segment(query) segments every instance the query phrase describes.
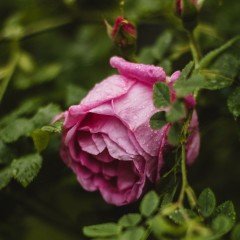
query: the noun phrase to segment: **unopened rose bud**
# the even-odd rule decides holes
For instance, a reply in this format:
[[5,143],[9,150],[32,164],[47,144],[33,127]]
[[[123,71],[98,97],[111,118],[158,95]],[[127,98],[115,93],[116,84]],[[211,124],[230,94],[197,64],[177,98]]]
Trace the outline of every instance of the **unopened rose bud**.
[[112,40],[121,50],[124,53],[125,57],[135,51],[136,40],[137,36],[137,32],[136,28],[132,23],[120,16],[115,20],[113,27],[106,21],[105,22],[107,30],[109,36]]
[[197,25],[197,23],[198,13],[203,3],[203,1],[201,0],[176,0],[176,13],[182,20],[183,24],[186,29],[190,30],[194,29]]

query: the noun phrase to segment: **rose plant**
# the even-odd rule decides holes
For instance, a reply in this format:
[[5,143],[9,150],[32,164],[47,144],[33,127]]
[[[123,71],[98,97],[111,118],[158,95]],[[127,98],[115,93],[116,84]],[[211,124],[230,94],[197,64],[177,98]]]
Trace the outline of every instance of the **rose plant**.
[[[238,15],[239,1],[168,0],[97,1],[83,1],[73,0],[55,1],[53,5],[48,1],[31,0],[28,8],[19,1],[1,1],[0,6],[1,19],[0,38],[1,59],[0,64],[0,212],[0,239],[13,240],[63,239],[124,240],[213,240],[217,239],[240,240],[240,223],[236,223],[239,206],[233,204],[239,201],[238,187],[239,166],[239,143],[240,89],[239,85],[240,59]],[[207,184],[219,195],[218,199],[210,188],[201,189]],[[234,200],[220,203],[227,195]],[[103,19],[107,29],[105,33]]]

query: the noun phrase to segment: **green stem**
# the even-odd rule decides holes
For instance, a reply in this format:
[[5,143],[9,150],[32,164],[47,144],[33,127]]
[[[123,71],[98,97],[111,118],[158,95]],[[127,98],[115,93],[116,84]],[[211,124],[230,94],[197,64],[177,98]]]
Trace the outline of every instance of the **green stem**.
[[188,183],[187,178],[186,161],[186,150],[185,143],[183,143],[181,147],[181,166],[182,182],[182,186],[179,198],[179,202],[182,203],[184,199],[185,191],[186,187],[187,189]]
[[192,117],[193,111],[192,111],[190,112],[189,113],[186,122],[185,122],[182,130],[181,147],[181,167],[182,181],[182,185],[179,197],[178,203],[181,205],[183,205],[184,198],[185,194],[186,194],[191,207],[194,208],[196,205],[197,204],[195,194],[191,187],[189,186],[187,177],[186,158],[186,145],[189,134],[188,133],[189,127]]
[[[187,178],[186,159],[186,145],[188,137],[188,131],[190,123],[192,118],[193,110],[189,113],[189,114],[185,122],[182,130],[181,149],[181,167],[182,181],[182,185],[179,197],[178,203],[183,206],[184,197],[186,193],[190,205],[193,209],[195,207],[197,203],[196,199],[195,194],[192,188],[189,186]],[[196,70],[199,66],[199,63],[202,57],[199,44],[195,38],[194,33],[193,31],[188,31],[189,42],[194,62],[195,62],[195,66]]]
[[195,38],[194,33],[192,32],[188,32],[189,41],[190,47],[192,53],[193,59],[195,63],[195,68],[197,68],[199,64],[199,62],[201,58],[201,52],[200,47],[196,39]]

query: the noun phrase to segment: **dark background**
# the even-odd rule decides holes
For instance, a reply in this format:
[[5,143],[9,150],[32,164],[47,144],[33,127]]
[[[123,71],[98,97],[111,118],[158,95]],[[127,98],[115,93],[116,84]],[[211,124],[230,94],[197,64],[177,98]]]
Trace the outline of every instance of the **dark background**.
[[[2,117],[14,110],[24,101],[32,101],[37,98],[36,108],[50,102],[57,103],[64,109],[73,104],[78,103],[85,91],[113,72],[108,63],[110,56],[118,53],[112,44],[106,33],[103,19],[107,19],[111,23],[120,13],[117,0],[13,0],[11,1],[0,1],[0,65],[4,66],[13,50],[12,41],[15,32],[22,29],[26,30],[25,35],[21,36],[20,47],[27,55],[30,62],[35,67],[30,71],[23,71],[20,66],[15,73],[2,102],[0,108],[0,113]],[[13,181],[4,189],[0,191],[0,239],[36,240],[49,239],[55,240],[68,239],[84,239],[81,232],[82,226],[109,221],[114,221],[125,212],[133,212],[137,210],[138,203],[125,207],[114,207],[105,203],[98,193],[85,192],[77,182],[74,175],[62,162],[58,154],[60,140],[57,136],[52,138],[48,149],[43,152],[44,163],[38,177],[25,189]],[[199,96],[197,108],[200,120],[201,138],[201,150],[200,155],[196,162],[188,171],[190,182],[198,194],[205,187],[213,188],[219,202],[229,199],[233,201],[239,214],[240,206],[240,157],[239,122],[234,120],[227,107],[227,98],[232,89],[231,88],[216,92],[204,91]],[[125,17],[136,23],[138,28],[138,53],[142,62],[164,65],[169,73],[182,68],[191,58],[186,37],[178,21],[173,15],[173,1],[167,0],[126,0]],[[207,52],[240,33],[240,0],[207,0],[200,17],[201,25],[197,30],[196,34],[200,42],[203,53]],[[19,156],[33,150],[32,139],[25,137],[10,146],[15,155]],[[156,40],[167,31],[172,37],[165,49],[156,45]],[[239,85],[239,77],[235,82],[235,86]],[[1,163],[2,168],[6,163]]]

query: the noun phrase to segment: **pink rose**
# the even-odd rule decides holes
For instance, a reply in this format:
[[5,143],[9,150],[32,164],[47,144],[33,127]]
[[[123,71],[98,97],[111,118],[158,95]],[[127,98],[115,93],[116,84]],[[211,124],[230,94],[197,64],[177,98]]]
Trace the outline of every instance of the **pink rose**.
[[[157,81],[165,82],[169,85],[179,77],[179,71],[169,78],[161,67],[149,65],[130,63],[119,57],[112,57],[110,63],[113,67],[118,69],[119,74],[110,76],[97,84],[81,102],[79,105],[72,106],[63,114],[65,119],[64,123],[61,156],[64,161],[75,173],[79,182],[83,188],[89,191],[99,190],[106,202],[117,205],[124,205],[132,202],[138,199],[141,195],[147,182],[156,182],[159,178],[161,169],[164,162],[164,155],[167,149],[167,134],[171,125],[167,124],[160,130],[151,130],[149,123],[150,117],[158,110],[154,107],[152,99],[152,90],[153,84]],[[187,156],[191,162],[195,159],[198,153],[199,143],[199,139],[197,115],[195,114],[191,124],[193,133],[187,147],[188,151]],[[189,104],[193,104],[192,97]]]

